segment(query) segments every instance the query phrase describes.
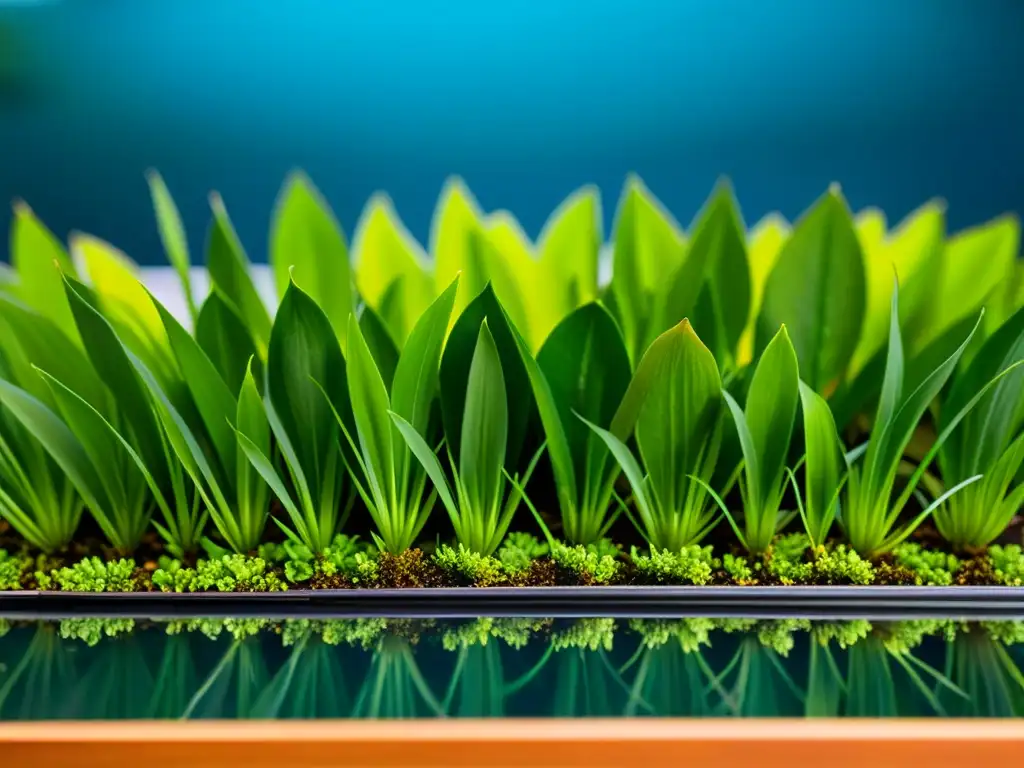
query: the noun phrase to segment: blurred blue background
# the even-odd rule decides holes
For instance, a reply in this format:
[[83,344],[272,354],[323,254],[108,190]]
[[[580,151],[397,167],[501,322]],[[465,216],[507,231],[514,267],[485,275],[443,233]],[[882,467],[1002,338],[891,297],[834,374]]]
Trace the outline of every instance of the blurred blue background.
[[0,198],[23,197],[61,237],[78,228],[112,241],[142,263],[162,262],[142,172],[159,167],[182,210],[195,254],[206,232],[208,190],[220,189],[253,260],[265,260],[269,215],[278,187],[289,168],[303,166],[327,196],[349,235],[369,194],[386,189],[414,235],[425,243],[435,199],[447,174],[460,173],[486,209],[509,208],[535,237],[548,213],[575,187],[593,181],[603,190],[606,232],[625,173],[635,170],[685,225],[722,173],[732,177],[748,223],[773,209],[793,218],[836,179],[854,208],[878,204],[893,222],[933,195],[947,198],[951,230],[1024,208],[1024,0],[165,0],[0,0]]

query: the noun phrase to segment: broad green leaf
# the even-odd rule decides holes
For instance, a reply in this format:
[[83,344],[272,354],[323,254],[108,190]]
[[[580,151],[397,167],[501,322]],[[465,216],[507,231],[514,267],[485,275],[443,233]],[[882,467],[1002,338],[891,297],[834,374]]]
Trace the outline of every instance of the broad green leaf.
[[[926,344],[963,318],[972,315],[983,305],[993,300],[998,304],[998,295],[1016,259],[1019,240],[1019,223],[1013,216],[1004,216],[956,234],[946,244],[939,288],[936,294],[932,321],[920,340],[919,345]],[[996,312],[994,317],[986,318],[986,326],[990,332],[1007,317],[1008,313]]]
[[348,340],[347,381],[358,442],[364,462],[368,470],[367,479],[373,489],[376,505],[388,508],[396,495],[392,423],[389,416],[390,405],[387,390],[374,361],[372,354],[353,316],[349,321]]
[[576,414],[597,425],[609,425],[630,383],[630,366],[628,354],[617,325],[606,309],[595,301],[576,310],[562,321],[549,336],[537,356],[537,362],[548,384],[558,410],[578,477],[585,477],[586,446],[592,438],[590,429]]
[[788,222],[778,214],[769,214],[756,224],[748,234],[747,252],[751,283],[751,299],[750,312],[746,326],[740,340],[737,361],[738,365],[745,365],[753,360],[755,327],[760,311],[764,290],[768,277],[783,246],[790,234],[790,228]]
[[364,305],[359,314],[358,324],[362,335],[371,352],[386,389],[390,389],[399,357],[399,351],[387,327],[381,317],[369,305]]
[[756,349],[763,350],[780,325],[786,325],[799,361],[803,380],[818,393],[826,393],[846,370],[859,340],[865,309],[865,279],[862,253],[847,207],[837,188],[832,188],[801,218],[779,255],[766,284],[756,332]]
[[450,178],[446,182],[438,202],[431,225],[431,241],[430,250],[435,262],[435,292],[439,292],[452,283],[456,276],[461,275],[452,318],[453,324],[467,306],[487,285],[488,277],[486,249],[487,241],[482,232],[482,213],[477,203],[460,178]]
[[744,412],[758,460],[757,486],[749,488],[759,505],[765,503],[768,494],[781,483],[798,405],[800,377],[796,353],[784,325],[764,350],[755,370],[748,393]]
[[242,318],[218,290],[213,290],[205,300],[200,310],[195,332],[196,340],[228,386],[233,395],[239,391],[251,359],[254,367],[254,375],[257,380],[262,380],[262,362],[258,355],[256,345]]
[[170,488],[170,476],[159,425],[152,409],[148,394],[125,348],[106,319],[100,314],[95,305],[95,297],[82,285],[67,278],[65,285],[66,294],[87,353],[97,372],[111,391],[118,410],[126,424],[130,424],[140,456],[162,490]]
[[842,447],[831,411],[826,401],[802,382],[799,382],[799,393],[802,407],[805,454],[805,503],[808,532],[814,546],[824,544],[836,512],[838,491],[842,473]]
[[293,172],[285,182],[279,195],[271,228],[269,257],[274,273],[278,294],[283,297],[291,278],[323,308],[340,342],[345,337],[348,317],[354,310],[353,285],[347,246],[343,233],[329,207],[311,181],[302,172]]
[[485,318],[481,324],[477,344],[473,355],[468,378],[464,417],[462,425],[459,459],[459,477],[470,505],[471,515],[488,516],[498,505],[502,488],[502,476],[508,432],[508,414],[505,385],[499,354]]
[[665,301],[665,309],[657,330],[671,327],[686,317],[690,317],[721,364],[735,356],[740,337],[746,325],[750,306],[750,282],[743,226],[730,186],[723,183],[714,192],[698,218],[690,238],[690,243],[684,261],[672,279]]
[[526,438],[533,405],[528,377],[509,322],[491,287],[487,286],[466,308],[452,328],[443,353],[440,370],[440,392],[445,435],[451,440],[462,433],[462,423],[471,363],[481,324],[486,318],[500,357],[508,397],[509,427],[506,455],[509,468],[516,468]]
[[14,206],[14,219],[11,226],[10,243],[11,263],[18,276],[18,295],[28,305],[50,319],[74,342],[80,345],[80,338],[64,290],[62,274],[76,276],[74,265],[61,243],[45,226],[25,203],[17,201]]
[[615,310],[632,360],[641,355],[643,341],[647,337],[652,307],[652,298],[668,274],[672,274],[682,261],[685,251],[685,240],[682,230],[636,176],[628,178],[616,214],[613,236],[614,248],[611,287]]
[[531,348],[537,348],[557,321],[557,309],[549,297],[550,285],[544,282],[533,246],[515,218],[505,210],[488,215],[483,223],[485,266],[496,295],[517,328],[531,342]]
[[[511,325],[510,331],[531,392],[535,399],[546,439],[547,451],[550,457],[555,480],[556,492],[563,517],[576,509],[578,490],[573,461],[561,416],[549,383],[525,341]],[[502,363],[503,373],[508,370],[507,363],[503,358]],[[506,393],[515,391],[509,389],[506,377]],[[516,421],[510,420],[511,427]]]
[[173,361],[166,332],[149,293],[140,282],[137,265],[126,255],[106,242],[92,236],[76,233],[71,236],[71,250],[84,266],[105,317],[114,325],[121,339],[165,382],[174,378]]
[[213,364],[196,341],[160,303],[152,299],[162,321],[183,377],[219,459],[222,470],[229,478],[236,463],[236,442],[234,427],[237,405],[235,397]]
[[[235,480],[238,516],[244,546],[252,547],[257,544],[264,529],[269,511],[268,494],[270,489],[266,482],[250,461],[244,450],[236,450]],[[271,431],[262,400],[251,368],[248,368],[239,392],[235,420],[239,443],[244,440],[263,456],[271,455]]]
[[559,320],[577,307],[596,299],[598,294],[598,263],[602,240],[600,195],[597,187],[585,186],[571,193],[548,218],[538,239],[537,249],[539,256],[541,274],[553,287],[552,300],[558,308]]
[[270,339],[267,367],[267,396],[295,453],[295,457],[312,489],[321,488],[329,457],[337,448],[337,427],[329,402],[323,397],[325,391],[344,420],[351,425],[351,409],[346,381],[346,365],[336,338],[326,316],[317,304],[293,282],[283,297],[277,313]]
[[31,369],[35,367],[62,381],[73,382],[74,390],[100,412],[108,412],[108,397],[105,388],[82,349],[73,342],[51,319],[31,309],[12,297],[0,295],[0,346],[7,354],[9,366],[18,370],[16,382],[44,404],[53,405],[49,389]]
[[270,316],[254,285],[250,272],[250,264],[229,218],[222,199],[214,192],[209,200],[213,216],[207,240],[207,265],[212,288],[216,288],[230,301],[246,324],[261,356],[266,355],[271,331]]
[[391,409],[421,435],[426,433],[430,417],[431,407],[438,390],[439,372],[442,349],[458,286],[455,280],[423,313],[410,334],[398,361],[391,390]]
[[[933,300],[941,270],[940,262],[944,245],[944,209],[941,203],[931,202],[912,213],[890,235],[886,235],[884,217],[879,213],[874,214],[874,219],[858,220],[858,232],[863,250],[866,282],[866,305],[864,326],[850,366],[850,375],[855,377],[884,345],[888,334],[894,273],[898,278],[901,286],[900,293],[901,319],[909,338],[914,338],[918,330],[922,330],[930,304]],[[867,222],[880,219],[881,232],[870,231]]]
[[90,509],[102,509],[106,507],[106,497],[103,484],[86,450],[65,423],[40,401],[22,389],[0,378],[0,401],[42,445],[71,481]]
[[[355,278],[359,293],[367,304],[375,308],[384,318],[397,342],[402,346],[418,319],[434,299],[434,280],[428,270],[428,259],[422,248],[409,233],[397,216],[389,198],[377,193],[368,202],[356,227],[352,247],[355,263]],[[389,312],[383,306],[385,296],[396,284],[400,285],[400,300]]]
[[178,209],[161,175],[155,169],[147,172],[146,177],[150,192],[160,238],[165,252],[181,281],[191,321],[194,327],[197,320],[197,310],[191,284],[189,271],[191,264],[186,234]]
[[713,355],[695,334],[688,321],[684,320],[657,338],[637,368],[655,368],[636,422],[636,440],[655,495],[663,509],[674,510],[682,508],[689,475],[697,471],[700,455],[718,417],[721,405],[721,380]]
[[[946,481],[960,480],[993,467],[1005,449],[1024,423],[1024,366],[1003,377],[993,389],[964,419],[944,448],[941,463]],[[941,409],[943,426],[963,408],[964,404],[989,381],[1001,371],[1024,358],[1024,308],[1021,308],[986,341],[970,365],[955,378],[953,386]]]
[[444,471],[436,455],[417,430],[412,425],[395,412],[390,412],[390,417],[404,439],[408,448],[421,464],[437,490],[439,497],[453,520],[458,519],[460,510],[453,496]]

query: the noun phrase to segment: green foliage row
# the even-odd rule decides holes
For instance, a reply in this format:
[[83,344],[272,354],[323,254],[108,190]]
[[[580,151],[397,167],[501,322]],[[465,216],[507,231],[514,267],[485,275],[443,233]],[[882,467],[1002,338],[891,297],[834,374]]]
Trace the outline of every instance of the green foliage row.
[[[370,201],[351,246],[309,179],[296,173],[285,183],[271,224],[269,254],[280,302],[272,313],[261,299],[223,201],[214,194],[205,255],[211,291],[203,300],[192,291],[188,242],[174,202],[158,174],[149,177],[159,234],[185,289],[190,322],[180,322],[146,290],[128,257],[93,236],[75,234],[68,250],[22,202],[15,205],[10,268],[0,283],[0,515],[32,546],[48,554],[67,547],[86,509],[113,548],[128,556],[152,525],[178,560],[206,545],[245,555],[259,550],[271,522],[287,536],[292,580],[350,572],[357,559],[372,578],[367,552],[338,550],[338,533],[368,535],[377,550],[398,556],[417,545],[432,514],[446,514],[455,546],[438,551],[441,564],[467,575],[494,568],[512,522],[532,512],[554,560],[601,583],[614,578],[615,554],[593,551],[623,513],[651,549],[631,559],[654,574],[689,571],[697,583],[702,542],[722,525],[755,560],[798,520],[818,557],[832,536],[843,541],[793,578],[866,578],[862,564],[894,552],[929,516],[955,552],[972,553],[999,539],[1024,503],[1024,267],[1016,257],[1020,226],[1008,216],[948,239],[940,205],[927,204],[891,232],[875,210],[852,216],[837,187],[831,188],[792,226],[774,216],[747,230],[728,185],[720,184],[687,231],[674,222],[637,178],[628,180],[614,218],[609,281],[598,281],[603,237],[596,191],[577,191],[553,214],[537,243],[531,243],[507,212],[484,214],[460,182],[448,185],[437,208],[428,259],[406,233],[384,197]],[[160,575],[205,584],[259,576],[211,573]],[[728,570],[743,579],[749,562],[729,554]],[[371,522],[371,531],[350,529],[351,512]]]

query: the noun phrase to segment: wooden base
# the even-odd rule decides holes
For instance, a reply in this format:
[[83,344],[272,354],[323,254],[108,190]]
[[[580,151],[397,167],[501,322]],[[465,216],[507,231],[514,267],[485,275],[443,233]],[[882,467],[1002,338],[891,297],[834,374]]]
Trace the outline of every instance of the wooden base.
[[982,766],[1018,764],[1024,749],[1024,721],[934,720],[522,720],[319,721],[97,722],[0,724],[0,763],[7,767],[34,768],[113,766],[190,766],[194,768],[314,766],[610,766],[744,766],[796,768],[803,765],[833,768],[844,766]]

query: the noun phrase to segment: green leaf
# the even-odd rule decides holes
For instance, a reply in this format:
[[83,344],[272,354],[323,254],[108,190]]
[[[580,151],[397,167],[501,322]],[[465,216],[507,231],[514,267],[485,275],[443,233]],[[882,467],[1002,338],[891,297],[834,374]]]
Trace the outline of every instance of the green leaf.
[[704,338],[714,340],[710,347],[721,362],[734,357],[750,310],[750,271],[747,260],[745,238],[742,221],[730,186],[722,182],[712,195],[697,220],[685,258],[669,283],[657,331],[671,327],[686,317],[694,317],[694,324]]
[[80,338],[64,290],[62,274],[75,276],[76,272],[71,259],[59,241],[35,215],[25,203],[17,200],[14,206],[14,220],[11,226],[11,263],[18,276],[18,295],[28,305],[50,319],[76,344],[80,344]]
[[609,425],[630,383],[630,362],[622,336],[614,320],[602,305],[592,302],[577,309],[559,323],[546,340],[537,356],[537,362],[548,384],[558,411],[578,476],[583,477],[588,443],[593,439],[591,430],[575,414],[598,425]]
[[358,441],[367,471],[367,480],[374,494],[374,500],[377,505],[389,509],[396,495],[393,438],[389,414],[390,406],[387,391],[369,348],[354,318],[350,318],[348,333],[347,381]]
[[752,361],[754,351],[753,347],[755,330],[760,311],[765,285],[784,244],[790,235],[789,223],[778,214],[774,213],[766,216],[751,228],[748,235],[748,262],[751,284],[751,304],[748,322],[740,341],[737,363],[742,366]]
[[[435,266],[434,271],[435,291],[440,291],[452,283],[456,276],[460,277],[452,319],[458,318],[473,298],[483,291],[488,282],[488,274],[485,252],[487,241],[483,235],[481,221],[483,217],[478,204],[461,179],[454,177],[446,181],[438,201],[431,224],[430,251],[434,258]],[[475,343],[477,327],[474,327],[470,351]]]
[[104,486],[87,451],[64,422],[40,401],[22,389],[7,381],[0,379],[0,401],[42,445],[71,481],[90,509],[105,509],[108,505]]
[[750,488],[752,492],[756,487],[760,495],[753,495],[759,506],[767,501],[767,495],[782,483],[798,403],[800,379],[797,356],[784,325],[768,345],[757,365],[749,389],[744,411],[758,461],[757,485]]
[[322,393],[327,393],[338,412],[347,423],[351,424],[352,413],[346,381],[346,365],[336,338],[328,320],[318,305],[293,282],[283,297],[277,313],[270,339],[267,367],[267,396],[295,453],[296,459],[312,490],[321,488],[331,452],[336,450],[337,427],[330,405]]
[[779,255],[766,284],[756,335],[756,347],[763,350],[780,325],[787,325],[805,382],[819,393],[825,393],[846,370],[858,342],[865,311],[865,279],[862,253],[846,204],[837,189],[830,189],[801,219]]
[[719,416],[721,405],[721,379],[713,356],[696,335],[688,321],[684,320],[655,340],[641,361],[637,370],[653,368],[651,383],[641,406],[635,427],[637,444],[650,480],[651,487],[660,507],[666,510],[683,509],[689,474],[697,474],[706,443]]
[[271,332],[271,320],[266,308],[253,283],[250,271],[251,266],[232,225],[221,197],[215,193],[209,198],[213,216],[207,241],[207,265],[212,287],[220,291],[238,311],[253,337],[261,356],[266,354]]
[[[391,409],[411,425],[418,434],[426,434],[430,418],[431,408],[438,390],[439,370],[442,348],[458,287],[456,279],[428,308],[419,319],[409,336],[398,362],[394,377],[391,394]],[[401,470],[401,476],[405,476],[408,469],[407,453],[400,451],[396,460]]]
[[468,380],[460,447],[459,478],[470,505],[471,514],[483,516],[496,509],[500,500],[508,427],[508,413],[505,386],[500,357],[486,319],[481,324],[477,343],[472,360]]
[[343,349],[348,317],[355,309],[351,271],[345,238],[329,207],[311,181],[303,173],[296,171],[288,177],[279,195],[271,228],[269,259],[274,272],[278,295],[283,297],[292,278],[324,310]]
[[65,284],[66,294],[87,353],[97,372],[111,391],[118,410],[126,424],[130,424],[136,447],[145,465],[153,475],[159,487],[166,490],[170,487],[170,476],[159,425],[152,409],[146,389],[130,359],[127,351],[109,323],[94,306],[95,299],[86,287],[67,278]]
[[239,391],[251,359],[257,380],[262,380],[262,363],[252,336],[236,309],[215,288],[205,300],[200,310],[195,332],[196,341],[213,364],[233,394]]
[[616,215],[613,234],[614,252],[610,291],[614,299],[614,306],[631,359],[639,358],[652,310],[652,298],[667,274],[672,274],[683,258],[685,251],[685,239],[681,229],[637,177],[631,176],[625,185]]
[[[389,198],[381,194],[375,194],[366,205],[355,230],[352,249],[355,261],[355,278],[359,293],[367,304],[375,308],[386,321],[395,340],[402,346],[415,324],[434,298],[434,280],[427,267],[428,259],[423,250],[400,221]],[[389,308],[385,308],[385,298],[390,293],[401,298]]]
[[[596,187],[588,186],[572,192],[548,218],[540,234],[537,247],[541,273],[551,285],[552,300],[558,308],[558,316],[563,317],[577,307],[596,299],[598,294],[598,263],[602,240],[600,195]],[[540,290],[546,286],[537,286]]]
[[404,439],[407,446],[423,467],[436,489],[441,500],[453,521],[458,520],[460,510],[454,498],[443,469],[436,455],[417,430],[410,423],[394,412],[389,412],[390,417]]
[[165,252],[181,281],[190,317],[194,326],[197,321],[197,312],[189,274],[191,263],[185,231],[178,209],[161,175],[155,169],[147,172],[146,177],[150,192],[160,238]]
[[451,438],[462,433],[462,425],[470,368],[481,325],[486,318],[500,357],[508,397],[509,427],[506,455],[509,468],[517,466],[526,437],[533,406],[528,376],[509,322],[491,287],[487,286],[466,308],[453,327],[446,343],[440,366],[440,391],[445,435]]
[[[995,465],[1024,422],[1024,366],[1002,378],[994,388],[964,419],[945,446],[941,460],[944,479],[948,481],[959,480],[980,472],[986,472]],[[945,426],[973,395],[1002,370],[1024,358],[1024,308],[1021,308],[986,341],[965,371],[956,377],[948,398],[942,404],[940,425]]]
[[602,440],[621,468],[629,484],[642,519],[646,521],[653,520],[656,513],[653,500],[649,498],[648,489],[644,473],[636,459],[625,443],[609,431],[601,428],[581,417],[579,418]]
[[235,398],[213,364],[196,341],[161,304],[151,297],[158,311],[183,377],[219,459],[222,470],[229,478],[236,463],[236,440],[234,430],[234,423],[237,406]]
[[813,547],[824,544],[837,511],[837,496],[842,476],[842,447],[831,411],[826,401],[801,381],[799,391],[802,406],[805,450],[805,499],[807,526]]
[[358,325],[361,333],[370,350],[386,389],[390,389],[399,357],[399,351],[386,326],[380,316],[368,305],[364,305],[359,315]]
[[77,345],[51,320],[26,306],[12,297],[0,293],[0,327],[4,331],[0,336],[0,347],[7,353],[8,363],[19,370],[16,382],[34,396],[48,405],[52,404],[51,394],[48,388],[30,368],[34,366],[62,381],[73,382],[75,391],[94,407],[104,413],[109,409],[107,392],[81,347]]

